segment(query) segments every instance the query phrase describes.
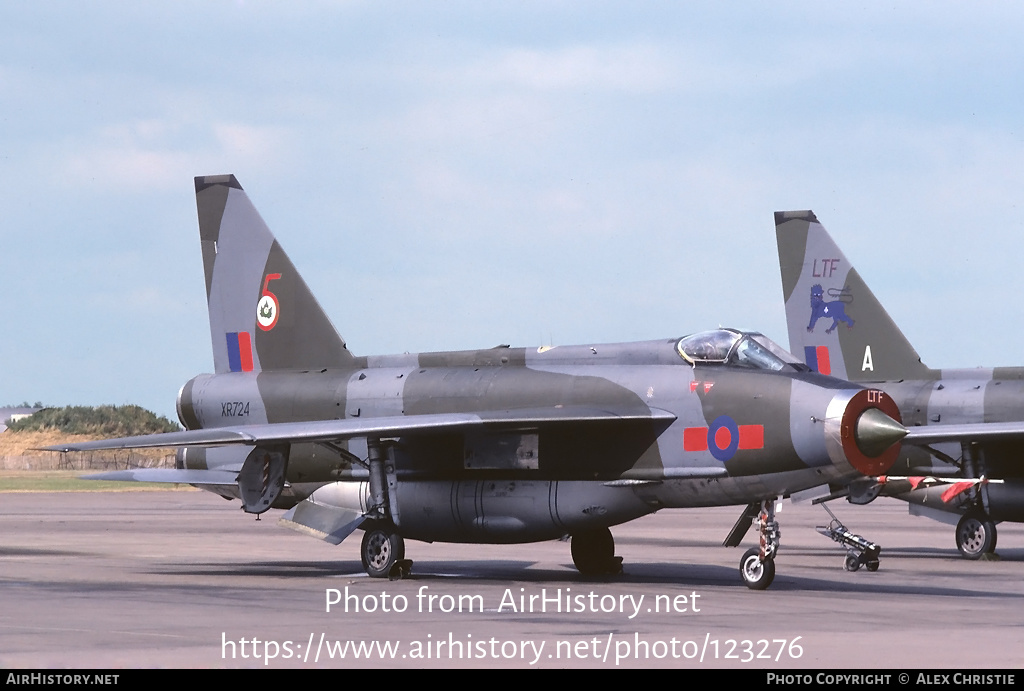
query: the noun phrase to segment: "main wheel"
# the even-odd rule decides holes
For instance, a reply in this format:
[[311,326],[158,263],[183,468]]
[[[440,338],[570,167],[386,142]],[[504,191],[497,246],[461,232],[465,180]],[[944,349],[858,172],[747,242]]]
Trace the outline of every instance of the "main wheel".
[[621,569],[621,565],[616,561],[614,554],[614,539],[607,527],[571,535],[571,554],[574,564],[580,573],[587,576],[607,574],[616,572]]
[[404,540],[390,523],[374,523],[366,527],[361,545],[361,559],[363,567],[370,577],[379,578],[387,577],[394,563],[405,558]]
[[976,560],[986,553],[994,552],[996,540],[996,530],[995,523],[982,514],[968,513],[961,518],[957,525],[955,533],[957,547],[965,558]]
[[740,573],[746,586],[751,589],[758,590],[768,589],[774,579],[775,571],[774,559],[770,557],[761,562],[759,548],[751,548],[743,555],[740,565]]
[[851,553],[846,556],[844,564],[844,569],[850,572],[855,572],[859,569],[861,565],[859,557],[855,554]]

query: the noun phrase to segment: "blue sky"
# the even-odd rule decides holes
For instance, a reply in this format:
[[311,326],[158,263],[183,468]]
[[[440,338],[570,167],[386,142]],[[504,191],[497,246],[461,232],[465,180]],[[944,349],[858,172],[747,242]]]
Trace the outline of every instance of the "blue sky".
[[172,417],[174,396],[189,377],[212,369],[192,177],[234,172],[357,355],[515,345],[591,343],[676,336],[724,324],[761,330],[786,345],[772,215],[774,210],[812,208],[931,367],[1024,364],[1015,301],[1024,288],[1019,265],[1023,212],[1024,10],[1012,3],[864,3],[486,2],[205,2],[4,3],[0,8],[0,279],[4,294],[1,404],[40,400],[50,404],[138,403]]

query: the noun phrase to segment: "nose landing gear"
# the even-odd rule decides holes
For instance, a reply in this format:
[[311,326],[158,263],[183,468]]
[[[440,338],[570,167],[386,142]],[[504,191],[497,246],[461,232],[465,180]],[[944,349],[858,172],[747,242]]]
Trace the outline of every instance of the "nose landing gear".
[[754,590],[763,590],[768,588],[773,581],[775,574],[774,557],[779,547],[781,532],[778,523],[775,519],[775,498],[761,502],[761,507],[758,516],[759,538],[759,547],[749,549],[744,554],[740,563],[740,574],[746,586]]

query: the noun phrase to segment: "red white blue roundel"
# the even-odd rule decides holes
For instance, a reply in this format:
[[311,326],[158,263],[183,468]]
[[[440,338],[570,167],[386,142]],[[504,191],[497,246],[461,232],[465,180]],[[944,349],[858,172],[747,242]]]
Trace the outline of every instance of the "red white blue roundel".
[[735,421],[727,415],[722,415],[715,419],[709,426],[707,436],[708,450],[717,461],[725,462],[732,458],[735,454],[739,445],[739,429]]
[[740,450],[759,450],[764,448],[764,426],[760,424],[749,424],[739,425],[731,416],[723,415],[717,418],[707,427],[688,427],[683,429],[683,449],[688,452],[710,452],[715,459],[723,463],[729,460]]
[[257,324],[262,330],[267,331],[273,328],[278,319],[279,311],[279,307],[275,297],[269,294],[263,294],[258,302],[257,309]]

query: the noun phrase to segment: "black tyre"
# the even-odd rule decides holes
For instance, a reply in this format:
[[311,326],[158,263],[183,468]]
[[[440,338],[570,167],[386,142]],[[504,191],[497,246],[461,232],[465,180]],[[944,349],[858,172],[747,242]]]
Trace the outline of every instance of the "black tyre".
[[374,523],[366,527],[361,545],[361,559],[363,567],[369,576],[376,578],[388,577],[390,571],[395,562],[404,559],[405,553],[404,540],[396,531],[393,525],[386,523]]
[[751,548],[743,555],[740,565],[740,574],[746,586],[754,590],[763,590],[768,588],[774,579],[775,571],[774,559],[770,557],[761,562],[759,548]]
[[582,575],[592,576],[613,573],[621,570],[621,566],[614,556],[614,538],[607,528],[600,529],[573,534],[571,540],[571,555],[575,566]]
[[959,520],[955,533],[957,547],[965,558],[976,560],[986,554],[994,551],[996,542],[996,530],[995,523],[982,514],[974,513],[968,513]]

